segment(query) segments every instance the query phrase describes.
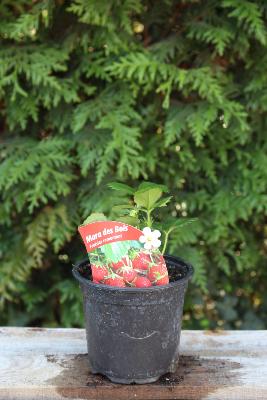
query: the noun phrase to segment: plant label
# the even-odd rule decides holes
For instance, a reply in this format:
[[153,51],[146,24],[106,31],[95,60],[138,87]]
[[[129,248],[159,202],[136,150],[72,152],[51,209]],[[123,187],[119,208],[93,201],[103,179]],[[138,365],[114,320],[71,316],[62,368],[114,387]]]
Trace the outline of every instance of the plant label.
[[78,229],[88,253],[91,266],[93,282],[97,284],[103,284],[120,287],[137,287],[144,288],[156,285],[164,285],[169,283],[168,273],[164,259],[156,244],[158,240],[156,236],[157,231],[152,232],[150,228],[146,228],[142,231],[130,225],[121,222],[113,221],[98,221],[79,226]]

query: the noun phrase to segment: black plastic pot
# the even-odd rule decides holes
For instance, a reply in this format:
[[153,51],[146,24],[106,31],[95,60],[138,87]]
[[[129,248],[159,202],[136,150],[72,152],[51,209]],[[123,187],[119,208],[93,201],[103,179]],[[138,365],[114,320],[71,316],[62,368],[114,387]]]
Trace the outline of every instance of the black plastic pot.
[[113,382],[129,384],[134,382],[140,384],[156,381],[162,375],[168,372],[175,372],[179,357],[179,346],[182,318],[184,298],[189,279],[193,273],[193,267],[179,258],[170,256],[164,256],[169,272],[171,283],[165,286],[155,286],[148,288],[119,288],[94,283],[88,279],[90,271],[88,259],[75,266],[73,270],[73,275],[79,282],[83,293],[88,353],[92,373],[100,373],[106,376]]

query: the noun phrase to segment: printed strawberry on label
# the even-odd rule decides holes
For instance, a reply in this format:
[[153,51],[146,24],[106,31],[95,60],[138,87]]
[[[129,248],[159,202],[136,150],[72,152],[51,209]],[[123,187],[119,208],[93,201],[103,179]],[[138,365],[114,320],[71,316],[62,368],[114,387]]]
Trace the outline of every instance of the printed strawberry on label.
[[118,275],[114,274],[113,274],[105,280],[105,284],[116,287],[124,287],[126,286],[124,281],[123,278]]
[[131,260],[133,268],[137,270],[145,271],[148,269],[149,265],[150,262],[151,264],[151,260],[150,256],[142,251],[140,252],[136,252],[136,251],[132,253],[132,257],[133,257]]
[[92,275],[94,280],[98,281],[98,282],[103,280],[108,276],[109,272],[106,266],[103,265],[91,264]]
[[165,266],[166,268],[166,264],[164,258],[161,254],[157,253],[155,254],[153,254],[153,260],[155,264],[161,264]]
[[121,268],[128,265],[128,262],[126,257],[122,258],[120,261],[116,262],[113,262],[112,265],[113,270],[116,271]]
[[168,271],[166,266],[162,264],[154,264],[149,268],[148,275],[148,279],[153,283],[162,278],[166,276],[168,276]]
[[162,285],[166,285],[169,284],[169,279],[168,275],[166,275],[164,276],[159,278],[158,277],[154,283],[154,285],[158,286]]
[[134,282],[133,283],[135,287],[140,288],[147,288],[152,286],[152,284],[149,279],[143,276],[138,276]]
[[132,267],[128,266],[124,266],[117,270],[118,275],[122,277],[126,283],[130,283],[136,278],[137,274],[137,273]]
[[165,265],[161,264],[157,264],[151,266],[148,273],[148,279],[155,285],[165,285],[169,283],[168,272],[168,271]]

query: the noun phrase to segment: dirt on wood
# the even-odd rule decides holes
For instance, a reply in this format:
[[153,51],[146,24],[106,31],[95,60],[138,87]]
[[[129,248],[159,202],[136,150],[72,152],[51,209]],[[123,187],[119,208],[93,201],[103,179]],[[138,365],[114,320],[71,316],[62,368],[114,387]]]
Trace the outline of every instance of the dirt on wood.
[[95,375],[90,372],[87,354],[70,355],[63,358],[52,354],[46,356],[48,361],[58,365],[63,368],[59,375],[54,378],[47,381],[48,384],[54,386],[58,394],[63,398],[80,399],[122,400],[143,399],[151,399],[155,400],[168,399],[202,399],[220,388],[229,387],[238,384],[240,371],[240,364],[226,359],[210,358],[203,358],[191,356],[181,356],[178,368],[175,373],[169,373],[161,377],[157,382],[143,385],[122,385],[113,383],[103,376],[99,374]]
[[228,334],[227,330],[215,329],[213,330],[208,330],[204,331],[204,335],[209,335],[207,336],[212,335],[210,336],[219,335],[228,335]]
[[28,330],[26,331],[33,332],[43,332],[43,334],[46,330],[45,328],[35,327],[31,327],[26,329]]

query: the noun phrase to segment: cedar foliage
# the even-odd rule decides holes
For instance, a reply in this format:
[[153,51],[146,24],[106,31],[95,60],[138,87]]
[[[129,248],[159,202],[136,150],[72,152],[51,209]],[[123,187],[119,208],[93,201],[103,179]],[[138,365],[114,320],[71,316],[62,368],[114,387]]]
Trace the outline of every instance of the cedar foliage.
[[264,284],[266,280],[267,224],[267,143],[266,139],[267,85],[267,3],[263,0],[162,0],[158,2],[135,0],[5,0],[0,3],[0,90],[1,130],[0,153],[0,275],[1,323],[13,325],[81,326],[83,322],[79,289],[70,272],[71,264],[84,257],[84,250],[77,233],[77,225],[92,211],[108,212],[117,200],[106,185],[109,181],[119,180],[134,185],[145,178],[171,187],[176,203],[171,212],[180,216],[199,216],[199,222],[174,235],[168,251],[191,261],[197,271],[187,299],[184,326],[194,328],[262,328],[266,322],[267,295]]

